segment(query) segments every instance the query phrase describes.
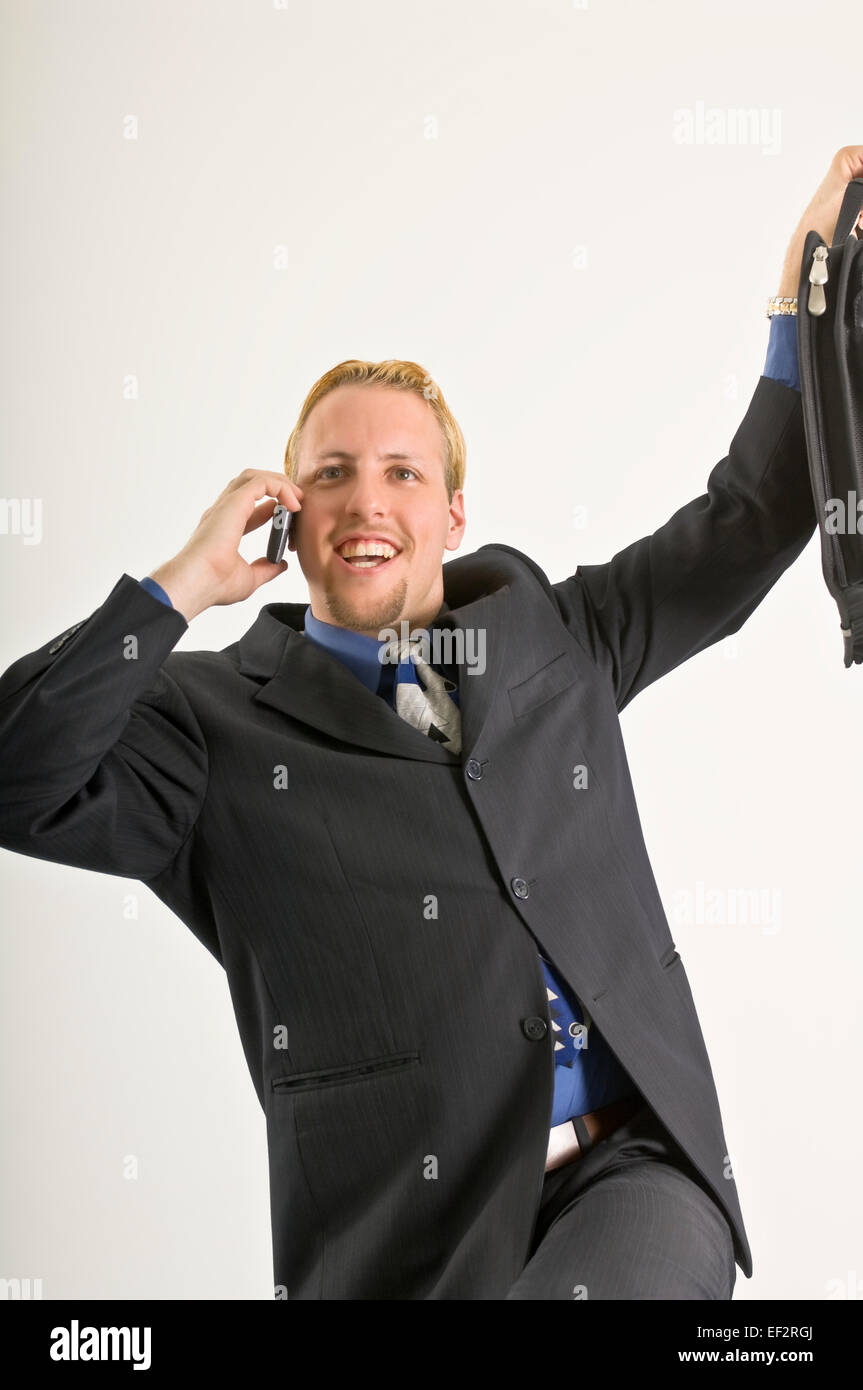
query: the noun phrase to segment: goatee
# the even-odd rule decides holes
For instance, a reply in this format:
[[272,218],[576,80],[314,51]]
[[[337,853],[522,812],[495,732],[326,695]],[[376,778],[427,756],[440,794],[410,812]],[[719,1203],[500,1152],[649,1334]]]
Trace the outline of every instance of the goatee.
[[396,625],[404,610],[407,592],[407,579],[402,579],[384,594],[352,601],[340,593],[327,589],[325,593],[325,602],[329,615],[329,621],[338,626],[366,634]]

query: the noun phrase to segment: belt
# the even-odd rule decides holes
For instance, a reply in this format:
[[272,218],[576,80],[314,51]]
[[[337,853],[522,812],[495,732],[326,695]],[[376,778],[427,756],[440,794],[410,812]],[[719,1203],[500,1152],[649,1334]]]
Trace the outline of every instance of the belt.
[[640,1106],[641,1097],[635,1094],[596,1110],[570,1119],[550,1129],[545,1171],[549,1172],[583,1155],[597,1142],[606,1137],[627,1119]]

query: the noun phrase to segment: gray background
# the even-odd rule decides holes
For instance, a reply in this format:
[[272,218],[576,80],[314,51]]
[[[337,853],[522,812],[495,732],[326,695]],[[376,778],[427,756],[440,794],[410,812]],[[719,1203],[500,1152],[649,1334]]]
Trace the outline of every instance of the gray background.
[[[764,313],[795,225],[839,146],[860,142],[860,12],[853,2],[799,3],[450,0],[439,3],[181,0],[6,4],[2,5],[3,332],[2,497],[41,501],[41,535],[0,533],[1,668],[98,608],[123,571],[139,578],[176,553],[227,481],[249,465],[281,470],[286,439],[311,383],[343,358],[410,357],[437,380],[468,439],[465,553],[494,540],[526,550],[555,582],[654,530],[703,487],[741,420],[763,368],[769,328]],[[844,670],[836,608],[823,583],[817,537],[740,632],[653,685],[621,716],[647,843],[710,1051],[756,1269],[751,1282],[738,1273],[737,1299],[858,1297],[861,1258],[860,989],[859,824],[861,667]],[[242,1055],[224,973],[187,930],[141,885],[2,852],[2,1211],[0,1277],[41,1279],[42,1297],[272,1298],[265,1124]],[[266,602],[308,599],[294,555],[288,572],[238,607],[211,609],[194,620],[178,649],[220,648],[237,639]],[[681,114],[700,106],[758,112],[758,129],[718,143],[680,142]],[[680,913],[700,882],[706,892],[764,895],[768,919],[704,923]],[[242,541],[247,560],[264,551],[262,530]]]

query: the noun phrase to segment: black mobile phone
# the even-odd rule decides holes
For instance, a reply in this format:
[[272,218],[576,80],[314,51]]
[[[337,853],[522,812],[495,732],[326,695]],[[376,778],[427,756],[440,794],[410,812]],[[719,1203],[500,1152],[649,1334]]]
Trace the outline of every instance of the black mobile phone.
[[291,535],[295,513],[281,504],[277,504],[273,514],[266,559],[272,563],[281,563]]

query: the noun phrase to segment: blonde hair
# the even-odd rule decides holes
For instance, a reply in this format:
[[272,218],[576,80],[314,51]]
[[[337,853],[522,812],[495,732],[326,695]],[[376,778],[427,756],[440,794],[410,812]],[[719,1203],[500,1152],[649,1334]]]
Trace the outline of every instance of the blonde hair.
[[288,439],[285,455],[284,470],[289,480],[297,481],[301,436],[311,410],[320,399],[340,385],[354,383],[380,384],[414,392],[426,401],[438,419],[444,442],[444,475],[449,503],[456,490],[463,488],[466,465],[466,448],[463,435],[438,386],[424,369],[414,362],[395,359],[376,362],[349,359],[332,368],[315,383],[306,397],[295,425]]

